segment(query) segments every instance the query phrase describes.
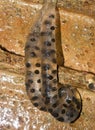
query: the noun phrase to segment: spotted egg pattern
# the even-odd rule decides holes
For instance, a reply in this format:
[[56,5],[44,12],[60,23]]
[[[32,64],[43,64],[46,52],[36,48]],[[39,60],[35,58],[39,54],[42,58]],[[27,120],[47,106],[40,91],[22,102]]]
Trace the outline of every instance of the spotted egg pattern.
[[25,56],[26,76],[25,82],[26,88],[26,90],[29,97],[34,106],[43,111],[47,111],[48,112],[59,121],[64,122],[73,122],[79,117],[81,109],[81,98],[79,92],[74,88],[71,85],[59,83],[58,79],[57,70],[57,66],[56,43],[56,35],[57,26],[56,22],[58,11],[54,3],[51,3],[47,2],[39,12],[33,25],[30,33],[27,39],[26,45],[25,48]]

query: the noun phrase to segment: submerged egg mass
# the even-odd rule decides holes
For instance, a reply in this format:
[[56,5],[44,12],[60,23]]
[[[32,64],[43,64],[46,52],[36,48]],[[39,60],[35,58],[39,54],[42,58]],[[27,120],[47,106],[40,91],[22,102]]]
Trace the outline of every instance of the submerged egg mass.
[[28,38],[26,43],[25,54],[26,75],[26,80],[25,78],[26,86],[26,90],[29,97],[34,106],[43,111],[47,111],[47,112],[51,113],[51,115],[59,121],[64,122],[70,122],[68,123],[75,121],[79,116],[81,109],[81,100],[79,92],[76,89],[69,85],[66,85],[59,83],[57,75],[57,65],[56,46],[56,26],[56,20],[58,12],[56,8],[54,3],[51,3],[47,2],[40,11],[37,16],[36,21],[32,27],[31,32]]

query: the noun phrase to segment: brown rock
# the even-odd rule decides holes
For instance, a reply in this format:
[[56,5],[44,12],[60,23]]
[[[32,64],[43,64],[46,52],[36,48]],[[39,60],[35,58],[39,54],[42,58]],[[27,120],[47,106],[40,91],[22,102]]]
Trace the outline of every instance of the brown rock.
[[84,14],[79,14],[74,12],[70,12],[65,10],[60,10],[61,25],[61,29],[62,33],[61,32],[62,38],[62,45],[63,53],[65,61],[64,65],[67,67],[78,70],[82,71],[86,71],[90,72],[95,73],[95,40],[95,19],[89,16],[83,15]]
[[60,82],[64,82],[72,85],[75,87],[77,87],[82,97],[82,104],[83,104],[81,116],[75,123],[71,124],[62,123],[55,120],[50,114],[40,111],[33,106],[27,96],[25,89],[24,81],[25,77],[24,60],[24,49],[26,38],[32,25],[32,19],[36,13],[42,6],[42,1],[35,0],[31,1],[27,0],[16,0],[12,1],[8,0],[1,0],[0,3],[0,130],[25,130],[23,129],[30,130],[72,130],[83,130],[85,129],[90,130],[94,130],[95,126],[95,111],[94,107],[95,103],[95,64],[95,12],[95,1],[93,0],[89,1],[85,0],[78,1],[74,0],[64,0],[64,2],[60,0],[59,6],[60,16],[61,31],[62,39],[62,46],[64,58],[64,63],[65,67],[59,67],[59,78]]

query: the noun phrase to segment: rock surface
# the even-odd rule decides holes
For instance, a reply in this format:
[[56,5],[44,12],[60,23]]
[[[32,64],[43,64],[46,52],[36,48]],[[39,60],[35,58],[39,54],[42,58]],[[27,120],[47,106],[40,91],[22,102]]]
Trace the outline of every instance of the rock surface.
[[63,55],[64,57],[64,67],[59,67],[59,78],[60,82],[64,82],[72,85],[75,87],[77,87],[81,95],[83,107],[82,108],[82,112],[79,118],[75,123],[71,124],[62,123],[55,120],[50,114],[40,111],[33,106],[27,96],[25,89],[24,81],[25,77],[24,76],[25,72],[24,65],[24,49],[26,38],[32,25],[32,20],[37,11],[42,7],[42,1],[34,0],[33,1],[29,0],[1,0],[0,3],[0,130],[6,130],[10,129],[11,130],[87,130],[95,130],[95,107],[94,109],[95,101],[95,43],[95,1],[93,0],[89,1],[85,0],[78,0],[80,1],[72,0],[64,0],[64,2],[60,0],[58,4],[60,16],[61,34]]

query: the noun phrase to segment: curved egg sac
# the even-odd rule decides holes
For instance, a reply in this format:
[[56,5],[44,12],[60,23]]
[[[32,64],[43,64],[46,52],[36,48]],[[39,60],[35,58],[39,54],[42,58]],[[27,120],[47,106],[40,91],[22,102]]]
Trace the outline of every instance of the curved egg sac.
[[74,88],[72,86],[59,83],[57,73],[57,65],[56,44],[56,34],[57,26],[56,22],[58,11],[56,8],[54,3],[48,3],[44,5],[44,6],[38,14],[35,21],[27,40],[25,48],[25,58],[26,74],[26,78],[25,82],[26,86],[26,90],[29,97],[34,106],[43,111],[47,111],[48,112],[59,121],[64,122],[73,122],[79,117],[81,110],[81,98],[79,92]]

